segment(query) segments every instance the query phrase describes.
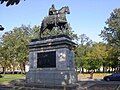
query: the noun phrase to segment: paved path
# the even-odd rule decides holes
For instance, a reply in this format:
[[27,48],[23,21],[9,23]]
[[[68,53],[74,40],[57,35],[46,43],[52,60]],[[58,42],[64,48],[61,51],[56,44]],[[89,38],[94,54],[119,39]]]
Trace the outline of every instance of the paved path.
[[[85,80],[77,82],[80,84],[83,89],[84,90],[120,90],[120,81],[109,81],[109,82],[101,80]],[[82,90],[81,88],[80,90]]]
[[8,85],[0,85],[0,90],[8,90],[12,89],[12,86]]
[[[79,89],[77,90],[120,90],[120,81],[108,81],[110,82],[99,80],[82,80],[77,83],[79,85]],[[13,88],[13,86],[9,85],[0,85],[0,90],[9,90]],[[42,89],[34,89],[37,90],[57,90],[55,89],[47,89],[49,88],[45,89],[41,88]],[[31,88],[31,89],[28,90],[35,90]]]

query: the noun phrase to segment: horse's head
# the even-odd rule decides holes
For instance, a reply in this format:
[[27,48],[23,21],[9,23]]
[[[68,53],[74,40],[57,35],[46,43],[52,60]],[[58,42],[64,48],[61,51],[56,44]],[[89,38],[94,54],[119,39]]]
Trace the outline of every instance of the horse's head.
[[66,13],[69,14],[70,14],[70,11],[68,6],[66,6],[65,9]]
[[68,6],[64,6],[66,7],[63,7],[59,10],[58,11],[59,14],[64,14],[65,13],[70,14],[70,11]]

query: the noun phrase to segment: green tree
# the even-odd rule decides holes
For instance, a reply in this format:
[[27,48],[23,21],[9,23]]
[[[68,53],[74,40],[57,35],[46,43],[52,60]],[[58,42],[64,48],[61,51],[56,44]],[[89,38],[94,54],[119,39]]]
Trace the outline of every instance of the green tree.
[[8,53],[8,47],[3,45],[2,43],[0,46],[0,66],[2,67],[4,75],[6,71],[6,70],[10,65],[8,54],[7,51]]
[[116,9],[114,9],[112,13],[111,13],[109,18],[108,18],[106,22],[106,27],[105,25],[104,30],[102,30],[100,35],[103,39],[103,40],[107,41],[108,45],[110,45],[114,48],[113,52],[110,52],[112,53],[108,55],[110,55],[109,59],[113,59],[111,63],[112,66],[116,67],[117,64],[118,66],[118,59],[117,59],[120,55],[120,8]]
[[120,55],[120,9],[116,9],[112,11],[114,12],[111,13],[111,15],[106,22],[106,27],[105,25],[104,30],[102,30],[100,35],[103,39],[104,40],[108,42],[108,44],[112,45],[115,49],[116,48],[118,54]]
[[75,49],[75,59],[77,67],[78,68],[82,69],[82,72],[84,72],[85,62],[86,64],[85,60],[86,56],[85,58],[87,52],[88,52],[90,45],[91,47],[92,42],[93,41],[88,38],[90,37],[88,37],[84,34],[80,35],[78,38],[78,42],[79,44],[78,45]]
[[112,71],[116,69],[118,66],[119,62],[117,58],[118,58],[118,54],[116,48],[113,47],[109,45],[107,45],[108,51],[108,55],[105,65],[107,65],[110,72],[110,68],[112,68]]
[[28,59],[28,50],[29,52],[28,47],[29,41],[35,36],[31,34],[33,34],[33,29],[29,28],[31,27],[29,26],[22,25],[22,26],[18,28],[16,27],[11,31],[5,33],[2,38],[2,45],[1,49],[4,49],[0,51],[1,55],[2,53],[1,57],[4,58],[5,58],[4,60],[6,63],[6,56],[8,61],[10,61],[7,63],[11,64],[10,67],[11,69],[12,67],[13,72],[13,74],[16,66],[17,65],[19,65],[21,70],[24,72],[25,68],[25,64]]
[[94,43],[89,50],[86,55],[86,59],[84,60],[87,60],[86,67],[86,69],[91,70],[100,69],[100,67],[101,67],[103,63],[106,59],[108,55],[107,49],[106,48],[106,44],[102,43]]

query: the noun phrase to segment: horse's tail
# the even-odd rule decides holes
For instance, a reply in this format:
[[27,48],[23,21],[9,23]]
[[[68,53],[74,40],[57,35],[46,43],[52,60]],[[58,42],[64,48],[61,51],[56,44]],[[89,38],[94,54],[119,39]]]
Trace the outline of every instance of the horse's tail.
[[40,39],[42,34],[45,30],[46,26],[45,20],[43,20],[41,24],[40,31]]
[[41,36],[44,30],[44,25],[43,21],[42,21],[40,29],[40,34],[39,32],[40,35],[40,39],[41,37]]

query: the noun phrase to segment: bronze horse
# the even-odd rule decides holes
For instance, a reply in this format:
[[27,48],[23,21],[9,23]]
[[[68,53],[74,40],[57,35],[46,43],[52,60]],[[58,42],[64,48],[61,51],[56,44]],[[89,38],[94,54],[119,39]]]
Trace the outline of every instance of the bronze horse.
[[63,7],[59,10],[57,10],[57,14],[55,15],[49,15],[49,16],[44,18],[41,25],[40,34],[40,38],[41,36],[41,34],[47,29],[51,31],[54,27],[56,27],[60,29],[61,31],[67,29],[68,29],[68,25],[66,17],[66,14],[70,14],[69,8],[70,7],[67,6]]

